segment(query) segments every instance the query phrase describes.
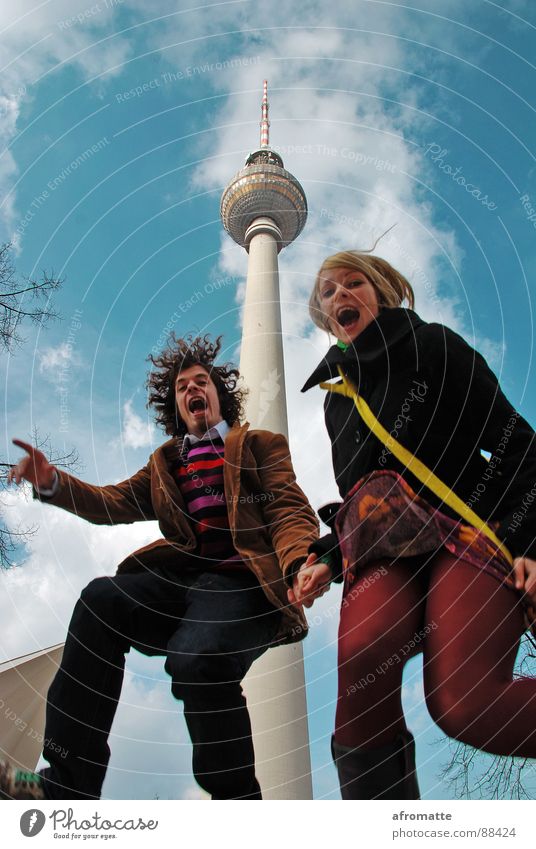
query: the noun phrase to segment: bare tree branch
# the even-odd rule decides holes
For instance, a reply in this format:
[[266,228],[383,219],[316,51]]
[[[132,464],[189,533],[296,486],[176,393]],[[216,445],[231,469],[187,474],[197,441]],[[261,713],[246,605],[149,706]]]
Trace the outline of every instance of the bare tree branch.
[[[44,271],[39,281],[24,278],[20,280],[17,276],[12,258],[13,249],[10,243],[0,244],[0,351],[11,352],[13,348],[22,344],[24,340],[20,333],[21,325],[25,321],[38,325],[44,325],[49,321],[58,318],[58,314],[51,305],[51,296],[60,286],[62,281]],[[24,554],[24,547],[36,531],[37,527],[11,527],[4,520],[6,506],[0,496],[0,569],[7,569],[16,566]],[[43,437],[34,429],[32,442],[46,454],[52,464],[73,471],[78,470],[78,455],[74,449],[63,451],[51,447],[49,434]],[[0,465],[0,493],[6,490],[8,472],[12,464],[2,461]]]
[[0,349],[7,351],[13,351],[14,347],[22,345],[25,340],[20,334],[21,323],[26,320],[39,325],[45,325],[48,321],[57,319],[58,315],[51,305],[50,300],[52,293],[60,287],[62,281],[55,277],[54,273],[42,272],[42,277],[39,281],[23,278],[25,283],[21,284],[17,278],[12,259],[12,247],[10,243],[0,244]]

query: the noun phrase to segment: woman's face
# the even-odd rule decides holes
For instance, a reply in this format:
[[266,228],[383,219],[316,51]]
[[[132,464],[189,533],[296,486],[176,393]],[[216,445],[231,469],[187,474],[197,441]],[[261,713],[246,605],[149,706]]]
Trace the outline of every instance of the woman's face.
[[320,281],[319,292],[320,307],[328,322],[331,331],[341,342],[351,343],[373,320],[378,315],[379,309],[376,291],[365,274],[345,267],[339,267],[324,271]]

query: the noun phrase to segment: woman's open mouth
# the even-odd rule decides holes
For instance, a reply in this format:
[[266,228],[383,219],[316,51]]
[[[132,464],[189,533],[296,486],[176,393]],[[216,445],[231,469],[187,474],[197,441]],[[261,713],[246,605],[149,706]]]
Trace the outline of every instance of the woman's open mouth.
[[354,323],[359,320],[360,314],[359,309],[346,307],[346,308],[341,309],[337,315],[337,321],[340,326],[346,327]]

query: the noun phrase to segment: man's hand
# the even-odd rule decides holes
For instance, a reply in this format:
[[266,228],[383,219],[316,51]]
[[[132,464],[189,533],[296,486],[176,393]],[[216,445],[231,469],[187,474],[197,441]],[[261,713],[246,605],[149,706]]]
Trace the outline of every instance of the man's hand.
[[526,557],[519,557],[514,559],[513,566],[516,590],[524,591],[532,606],[536,608],[536,561]]
[[288,590],[287,594],[289,602],[296,606],[300,606],[311,607],[315,600],[323,595],[329,588],[332,577],[332,571],[330,566],[322,561],[318,561],[316,553],[311,553],[307,559],[294,576],[292,589]]
[[29,444],[17,439],[12,439],[13,443],[28,453],[15,465],[10,470],[8,474],[8,483],[14,482],[18,485],[23,480],[30,482],[36,490],[44,489],[43,490],[51,489],[54,483],[56,476],[56,471],[54,466],[49,463],[45,455],[38,449]]

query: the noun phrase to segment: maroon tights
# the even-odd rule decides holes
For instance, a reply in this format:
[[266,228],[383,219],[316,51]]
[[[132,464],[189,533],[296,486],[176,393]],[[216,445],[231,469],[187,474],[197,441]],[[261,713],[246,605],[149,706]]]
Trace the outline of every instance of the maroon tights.
[[406,730],[401,701],[402,674],[405,661],[419,652],[423,652],[426,703],[432,718],[446,734],[472,746],[494,754],[536,757],[536,678],[512,679],[513,667],[524,627],[522,610],[517,593],[505,587],[493,577],[441,549],[431,559],[384,561],[369,564],[362,570],[343,600],[339,633],[339,685],[335,737],[340,744],[352,747],[373,748],[392,741],[398,732]]

